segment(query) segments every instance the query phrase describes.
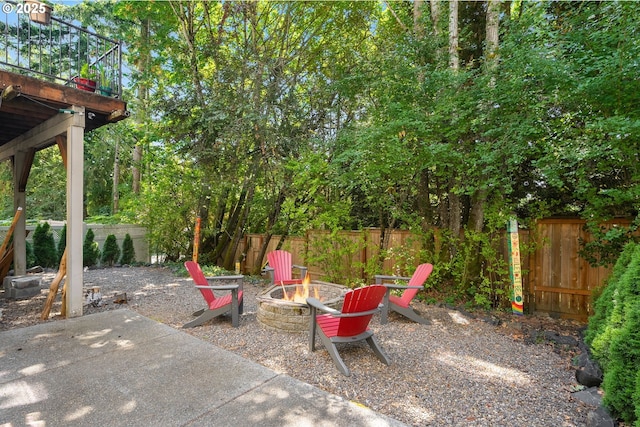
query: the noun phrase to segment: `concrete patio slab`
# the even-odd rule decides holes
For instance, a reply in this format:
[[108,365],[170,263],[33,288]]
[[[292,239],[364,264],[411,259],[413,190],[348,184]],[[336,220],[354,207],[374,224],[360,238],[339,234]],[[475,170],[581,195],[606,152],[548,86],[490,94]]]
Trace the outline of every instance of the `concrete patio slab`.
[[0,333],[0,425],[15,426],[27,425],[36,426],[223,426],[237,425],[286,426],[403,426],[399,422],[262,366],[180,331],[152,320],[126,309],[121,309],[65,320],[60,320]]

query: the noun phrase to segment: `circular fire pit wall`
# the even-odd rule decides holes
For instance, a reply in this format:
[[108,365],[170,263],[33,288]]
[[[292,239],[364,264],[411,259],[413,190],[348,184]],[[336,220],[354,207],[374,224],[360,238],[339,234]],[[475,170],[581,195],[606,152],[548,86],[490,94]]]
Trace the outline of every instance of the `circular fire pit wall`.
[[[257,320],[265,325],[277,329],[292,332],[306,331],[309,327],[310,317],[310,307],[306,304],[300,303],[283,299],[284,291],[289,295],[294,293],[296,288],[303,285],[274,285],[258,296]],[[340,309],[344,295],[348,289],[344,286],[332,283],[314,281],[309,286],[309,294],[314,297],[316,290],[323,304],[335,309]]]

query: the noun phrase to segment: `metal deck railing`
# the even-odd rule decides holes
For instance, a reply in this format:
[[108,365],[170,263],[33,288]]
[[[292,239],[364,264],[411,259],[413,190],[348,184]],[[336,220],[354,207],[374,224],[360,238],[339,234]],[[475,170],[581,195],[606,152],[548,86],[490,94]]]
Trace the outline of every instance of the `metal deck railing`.
[[88,30],[46,14],[44,4],[27,0],[21,3],[10,0],[0,0],[2,11],[0,15],[0,68],[17,73],[86,90],[86,86],[77,80],[88,77],[96,83],[96,91],[106,96],[122,97],[122,51],[120,42],[97,34]]

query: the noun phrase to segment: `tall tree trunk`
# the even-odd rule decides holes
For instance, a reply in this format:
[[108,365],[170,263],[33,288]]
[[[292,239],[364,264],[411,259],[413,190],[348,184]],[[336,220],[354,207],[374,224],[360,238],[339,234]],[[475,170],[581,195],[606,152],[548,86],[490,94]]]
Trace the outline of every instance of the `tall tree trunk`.
[[[134,194],[140,195],[141,175],[143,149],[142,145],[146,140],[146,136],[142,141],[137,142],[133,149],[132,158],[132,190]],[[148,71],[150,52],[145,48],[149,46],[150,30],[150,17],[141,20],[140,31],[141,46],[145,47],[137,65],[138,72],[143,75]],[[136,117],[136,122],[146,129],[148,96],[148,88],[143,78],[141,83],[138,86],[138,102],[140,107]]]
[[459,68],[459,44],[458,21],[458,0],[450,0],[449,3],[449,67],[453,70],[457,71]]
[[226,225],[221,227],[221,232],[214,251],[212,257],[218,265],[224,264],[229,243],[233,237],[229,234],[234,232],[240,219],[240,216],[244,208],[247,196],[249,180],[246,179],[237,201],[231,212],[229,214],[229,218]]
[[430,4],[431,18],[433,29],[433,35],[436,37],[440,36],[439,35],[439,29],[440,9],[439,0],[430,0]]
[[[457,246],[461,231],[461,209],[460,196],[456,192],[457,185],[459,178],[458,176],[453,176],[448,183],[449,218],[448,225],[453,239],[449,247],[450,254],[453,258],[457,252]],[[459,41],[458,18],[458,0],[450,0],[449,5],[449,46],[448,50],[449,58],[448,64],[451,71],[456,74],[459,70]]]
[[424,35],[424,28],[422,24],[422,11],[424,0],[414,0],[413,9],[413,14],[414,34],[417,39],[422,39]]
[[229,246],[227,250],[223,265],[224,268],[230,271],[234,270],[234,266],[236,259],[236,254],[239,243],[244,233],[244,229],[250,212],[250,208],[252,204],[255,191],[255,185],[251,185],[248,190],[246,201],[242,210],[242,214],[235,228],[234,233]]
[[[257,259],[262,261],[266,254],[268,246],[273,235],[273,228],[276,223],[286,197],[285,187],[281,187],[275,202],[268,217],[267,224],[265,231],[265,237],[259,251]],[[259,274],[262,266],[261,264],[256,264],[255,269],[252,273],[255,274]]]
[[[486,72],[490,74],[490,88],[495,87],[495,73],[498,63],[499,31],[499,14],[500,0],[488,0],[486,19],[485,61],[484,66]],[[471,208],[467,225],[467,229],[476,233],[481,233],[484,227],[484,212],[488,196],[488,190],[483,188],[477,188],[471,199]],[[481,259],[479,255],[481,248],[478,242],[476,250],[469,252],[469,256],[465,263],[465,277],[462,278],[463,283],[473,280],[480,275],[481,265]],[[491,106],[493,103],[490,99],[485,104]]]
[[419,185],[418,189],[417,208],[421,218],[421,230],[425,233],[429,230],[433,221],[433,209],[430,200],[431,195],[430,190],[430,185],[429,170],[425,168],[420,173]]
[[[490,74],[494,74],[498,65],[499,32],[499,24],[500,0],[489,0],[487,5],[486,22],[486,28],[485,67]],[[492,75],[490,84],[492,88],[495,84],[495,76]]]
[[[499,16],[500,0],[488,0],[486,16],[486,29],[485,66],[486,72],[492,76],[489,84],[492,89],[495,85],[495,74],[498,64],[499,30]],[[484,210],[487,199],[488,193],[486,189],[477,189],[472,198],[472,202],[468,225],[468,228],[476,232],[481,232],[483,228],[484,218]],[[490,100],[487,100],[488,109],[494,103]]]
[[112,213],[114,214],[118,213],[119,209],[119,178],[120,174],[119,153],[119,143],[116,137],[115,149],[114,162],[113,175],[112,194],[113,200]]

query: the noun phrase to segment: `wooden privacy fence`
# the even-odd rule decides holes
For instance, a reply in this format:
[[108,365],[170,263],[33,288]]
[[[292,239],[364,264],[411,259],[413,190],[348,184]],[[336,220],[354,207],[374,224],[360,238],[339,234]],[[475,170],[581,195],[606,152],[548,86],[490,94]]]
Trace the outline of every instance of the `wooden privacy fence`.
[[[552,316],[586,321],[592,310],[591,294],[593,290],[603,285],[612,269],[603,267],[591,267],[588,262],[579,256],[580,241],[590,242],[591,236],[584,231],[585,221],[577,219],[547,219],[538,221],[535,230],[519,230],[521,245],[535,243],[536,249],[528,255],[523,252],[522,261],[525,311],[547,313]],[[367,280],[363,266],[378,256],[379,229],[366,229],[359,231],[344,231],[337,234],[332,248],[327,248],[326,252],[334,251],[341,259],[343,271],[349,271],[349,276]],[[328,237],[329,232],[314,230],[303,236],[286,237],[282,248],[291,252],[294,264],[308,265],[311,277],[327,277],[321,265],[310,265],[305,259],[311,241]],[[243,258],[242,269],[246,274],[264,265],[266,260],[257,259],[265,237],[260,234],[247,234],[239,246],[237,259]],[[388,248],[400,252],[404,252],[419,249],[419,244],[411,232],[404,230],[392,230],[390,234]],[[396,270],[396,259],[392,256],[384,261],[383,272],[407,274]],[[269,243],[267,252],[277,249],[280,236],[273,236]],[[625,226],[629,221],[620,220],[602,224],[606,227]],[[344,245],[352,246],[350,250],[340,252]]]

